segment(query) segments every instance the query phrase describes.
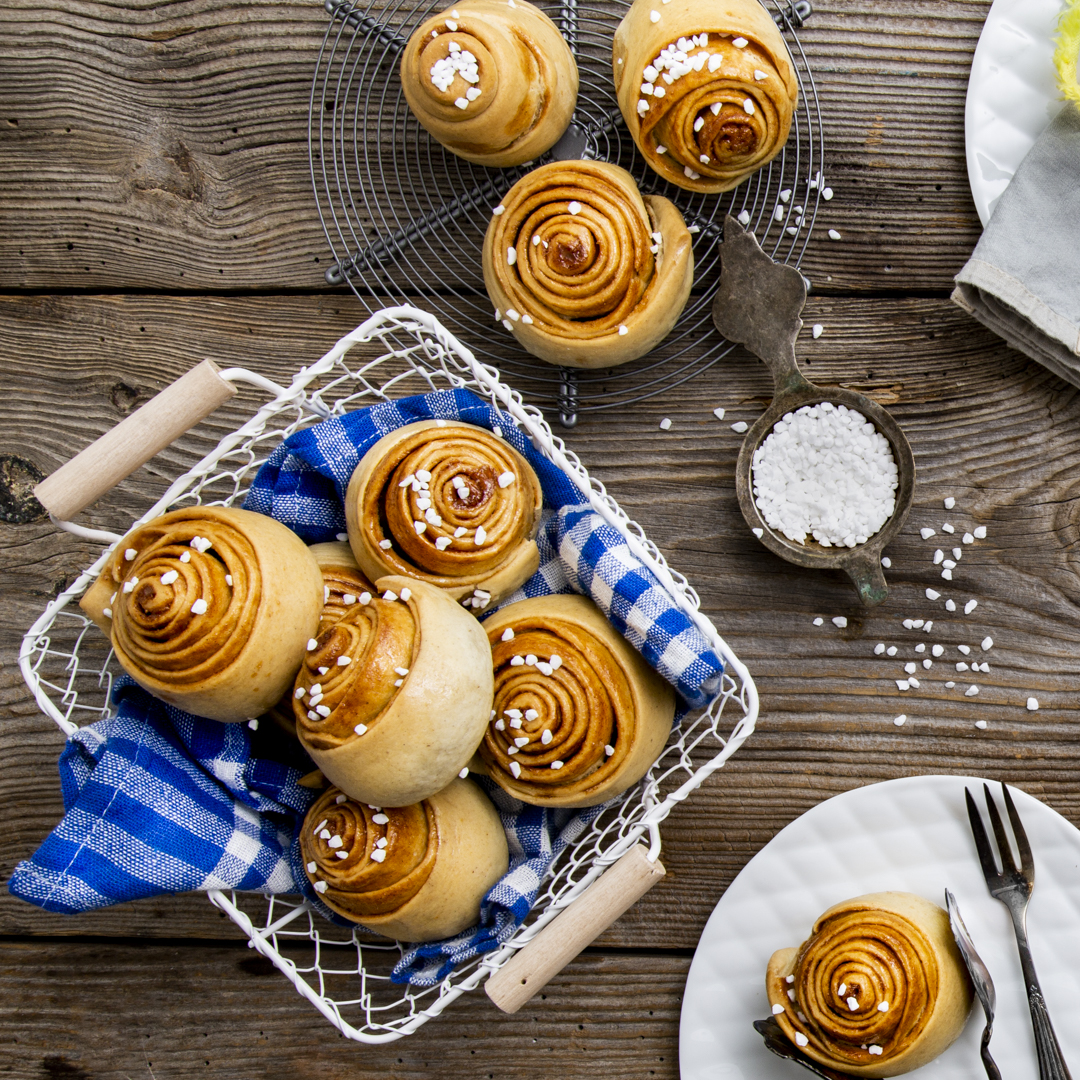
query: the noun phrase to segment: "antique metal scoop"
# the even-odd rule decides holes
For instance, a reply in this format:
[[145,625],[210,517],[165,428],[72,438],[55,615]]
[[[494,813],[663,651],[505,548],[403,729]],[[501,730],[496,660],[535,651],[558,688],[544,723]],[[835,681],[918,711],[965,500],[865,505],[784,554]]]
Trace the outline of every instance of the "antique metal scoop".
[[[892,416],[874,401],[860,394],[839,388],[820,388],[805,378],[795,360],[794,343],[803,324],[800,316],[806,299],[806,282],[796,268],[776,263],[762,251],[754,235],[745,231],[733,217],[726,217],[720,286],[711,311],[717,330],[730,341],[742,344],[766,363],[774,377],[775,400],[746,435],[736,465],[737,494],[743,516],[764,545],[785,560],[804,567],[845,570],[865,606],[881,604],[889,590],[881,568],[881,552],[902,527],[912,504],[916,468],[908,440]],[[894,511],[884,526],[864,543],[852,548],[824,547],[811,538],[800,544],[769,527],[759,512],[752,491],[752,464],[754,453],[784,415],[799,408],[824,402],[843,405],[864,415],[889,442],[898,472]]]

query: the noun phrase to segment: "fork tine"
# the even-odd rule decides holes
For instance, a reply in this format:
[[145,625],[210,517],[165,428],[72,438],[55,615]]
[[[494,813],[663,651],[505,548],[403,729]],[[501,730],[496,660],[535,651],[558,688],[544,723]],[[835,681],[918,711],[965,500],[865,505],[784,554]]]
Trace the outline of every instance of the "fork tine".
[[990,792],[988,785],[984,784],[984,795],[998,847],[1003,873],[1018,872],[1018,868],[1013,853],[1001,816]]
[[968,814],[973,836],[985,879],[989,885],[993,879],[997,878],[999,873],[989,839],[978,808],[969,789],[965,788],[965,795]]
[[1034,886],[1034,876],[1035,870],[1033,857],[1030,845],[1020,818],[1010,794],[1008,787],[1002,782],[1002,792],[1011,824],[1021,862],[1021,871],[1030,884]]

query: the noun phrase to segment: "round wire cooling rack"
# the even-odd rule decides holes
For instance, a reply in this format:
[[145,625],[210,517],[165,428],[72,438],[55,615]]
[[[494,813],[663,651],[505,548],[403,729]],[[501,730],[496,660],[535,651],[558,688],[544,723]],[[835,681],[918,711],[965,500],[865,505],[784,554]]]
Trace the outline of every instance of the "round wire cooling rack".
[[48,606],[23,637],[19,667],[40,708],[70,737],[82,726],[111,716],[110,689],[119,670],[108,641],[77,608],[77,600],[97,577],[114,545],[135,525],[183,505],[240,505],[256,472],[284,437],[321,420],[406,395],[456,388],[467,388],[510,416],[510,422],[528,434],[537,450],[563,470],[595,511],[621,536],[725,662],[720,686],[706,709],[686,715],[647,774],[598,816],[558,855],[540,886],[529,920],[495,950],[467,961],[431,987],[394,983],[390,971],[404,953],[403,945],[323,921],[302,897],[208,889],[208,898],[244,931],[251,947],[270,960],[343,1036],[365,1043],[384,1043],[409,1035],[507,963],[626,852],[643,841],[654,859],[661,851],[661,826],[670,813],[731,757],[754,730],[760,703],[751,675],[700,608],[699,595],[557,436],[536,407],[529,405],[430,315],[410,306],[379,311],[313,364],[301,368],[287,387],[239,367],[219,373],[230,382],[251,384],[272,398],[199,460],[178,451],[184,471],[138,521],[120,523],[121,532],[105,532],[54,519],[61,528],[107,546],[99,558]]
[[[811,234],[823,190],[824,142],[816,84],[796,33],[813,11],[809,0],[761,0],[786,38],[799,86],[799,102],[788,143],[778,156],[733,191],[719,196],[688,192],[664,181],[645,164],[622,121],[611,73],[612,37],[631,0],[539,2],[569,42],[579,68],[580,92],[571,126],[552,150],[525,166],[497,169],[471,164],[444,149],[422,129],[405,102],[398,73],[400,58],[412,31],[447,0],[324,0],[331,18],[318,59],[309,102],[309,153],[312,183],[318,211],[335,263],[324,274],[329,285],[348,283],[368,312],[392,303],[420,303],[533,400],[556,411],[563,426],[572,427],[580,413],[618,407],[655,396],[696,377],[733,349],[713,328],[709,306],[719,281],[721,227],[727,213],[740,218],[774,259],[799,266]],[[626,167],[643,191],[672,199],[694,231],[695,281],[690,299],[669,337],[647,357],[615,368],[591,371],[554,367],[527,354],[494,318],[481,275],[481,247],[491,210],[508,188],[536,165],[569,158],[597,159]]]

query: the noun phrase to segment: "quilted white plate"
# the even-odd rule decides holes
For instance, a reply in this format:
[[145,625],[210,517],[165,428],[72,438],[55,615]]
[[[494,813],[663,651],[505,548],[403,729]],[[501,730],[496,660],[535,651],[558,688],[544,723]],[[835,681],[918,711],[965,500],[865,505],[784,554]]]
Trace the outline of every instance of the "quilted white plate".
[[[764,986],[765,966],[774,949],[801,944],[818,914],[836,902],[872,891],[910,891],[944,905],[944,888],[953,890],[975,943],[994,979],[999,997],[991,1051],[1007,1080],[1038,1080],[1033,1037],[1016,947],[1007,909],[987,894],[967,821],[963,787],[971,786],[982,806],[981,779],[925,775],[858,788],[821,803],[785,828],[748,863],[718,903],[703,932],[688,977],[681,1016],[680,1065],[682,1080],[799,1080],[810,1073],[769,1053],[751,1024],[770,1013]],[[1062,1048],[1077,1076],[1080,1071],[1080,867],[1080,833],[1059,814],[1018,789],[1011,788],[1036,860],[1037,881],[1029,912],[1029,931],[1037,969]],[[977,1003],[963,1035],[945,1054],[913,1075],[928,1080],[985,1080],[977,1048],[984,1020]],[[1000,804],[1000,786],[991,784]]]
[[972,63],[966,102],[965,133],[968,176],[974,202],[984,227],[1024,156],[1065,103],[1059,98],[1052,59],[1057,20],[1065,5],[1063,0],[995,0],[987,17]]

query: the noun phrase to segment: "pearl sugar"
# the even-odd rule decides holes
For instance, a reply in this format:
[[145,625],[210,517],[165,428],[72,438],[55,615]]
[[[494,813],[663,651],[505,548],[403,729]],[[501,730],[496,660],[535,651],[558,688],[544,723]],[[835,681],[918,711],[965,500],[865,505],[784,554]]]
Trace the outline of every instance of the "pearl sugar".
[[845,406],[824,402],[785,414],[755,452],[752,465],[753,492],[758,509],[769,526],[801,545],[810,534],[822,547],[843,546],[852,548],[865,542],[882,528],[894,511],[898,472],[888,440],[860,413]]

